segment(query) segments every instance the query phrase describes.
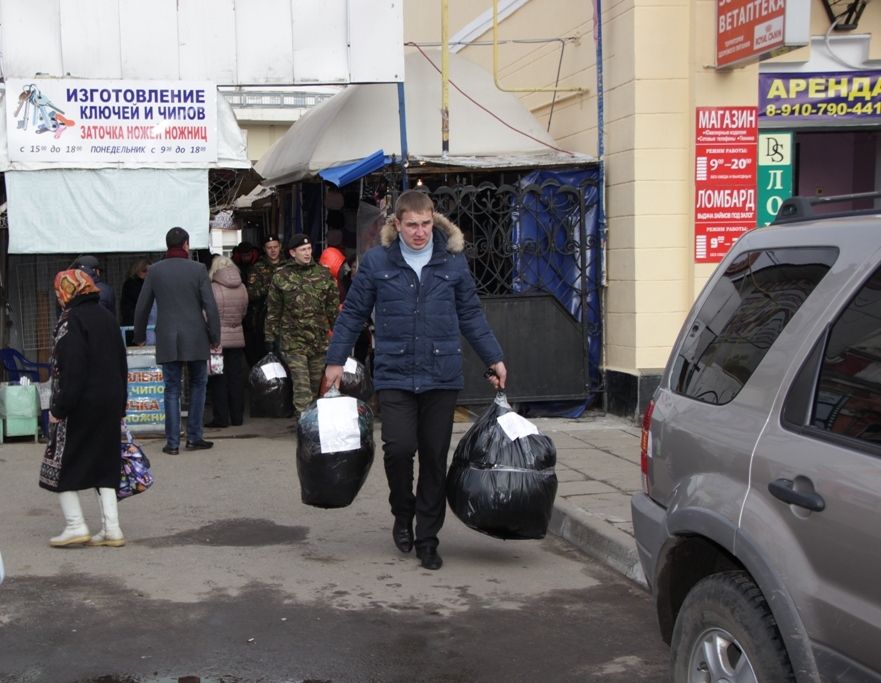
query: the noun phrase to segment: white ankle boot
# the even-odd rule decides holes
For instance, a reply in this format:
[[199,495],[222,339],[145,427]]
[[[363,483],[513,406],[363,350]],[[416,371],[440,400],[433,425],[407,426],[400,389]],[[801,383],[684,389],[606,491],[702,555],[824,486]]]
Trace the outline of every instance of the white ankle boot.
[[98,495],[99,508],[103,522],[101,531],[97,534],[93,535],[88,542],[88,546],[97,546],[120,547],[125,545],[125,540],[118,522],[118,513],[116,491],[111,488],[98,488]]
[[59,500],[66,523],[65,528],[61,534],[50,539],[50,546],[57,547],[63,547],[87,543],[91,538],[83,517],[79,497],[77,491],[64,491],[59,494]]

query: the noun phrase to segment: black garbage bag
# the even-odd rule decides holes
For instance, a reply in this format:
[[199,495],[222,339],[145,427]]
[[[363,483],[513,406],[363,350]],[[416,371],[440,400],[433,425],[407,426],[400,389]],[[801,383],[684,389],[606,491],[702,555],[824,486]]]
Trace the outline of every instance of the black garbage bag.
[[250,399],[251,405],[250,416],[255,417],[288,417],[293,414],[292,395],[292,384],[286,368],[278,357],[272,353],[268,353],[255,364],[249,373]]
[[350,505],[365,482],[374,458],[373,413],[367,403],[342,394],[333,386],[326,394],[309,405],[300,415],[297,433],[297,470],[300,483],[302,503],[323,508],[338,508]]
[[549,437],[538,432],[534,425],[514,412],[508,403],[504,393],[500,392],[491,406],[469,429],[457,445],[446,479],[447,500],[454,514],[470,528],[500,539],[538,539],[545,537],[550,520],[557,486],[555,470],[556,456],[555,446]]
[[351,396],[365,402],[369,401],[374,391],[371,377],[367,368],[363,363],[350,356],[343,367],[343,374],[340,384],[340,392],[345,395]]

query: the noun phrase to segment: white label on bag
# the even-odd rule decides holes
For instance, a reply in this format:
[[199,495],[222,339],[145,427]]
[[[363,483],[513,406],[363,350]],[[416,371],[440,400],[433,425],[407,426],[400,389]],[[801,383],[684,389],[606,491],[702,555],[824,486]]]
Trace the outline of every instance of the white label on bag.
[[497,421],[507,436],[512,440],[534,434],[539,434],[538,428],[531,422],[516,413],[512,411],[498,417]]
[[344,372],[348,373],[353,374],[357,371],[357,366],[358,362],[355,358],[348,357],[343,367]]
[[273,362],[261,366],[261,370],[267,380],[280,379],[287,377],[283,366],[279,363]]
[[357,400],[353,397],[340,396],[331,398],[321,398],[317,400],[320,447],[322,453],[342,452],[356,450],[361,447],[361,437],[358,421]]

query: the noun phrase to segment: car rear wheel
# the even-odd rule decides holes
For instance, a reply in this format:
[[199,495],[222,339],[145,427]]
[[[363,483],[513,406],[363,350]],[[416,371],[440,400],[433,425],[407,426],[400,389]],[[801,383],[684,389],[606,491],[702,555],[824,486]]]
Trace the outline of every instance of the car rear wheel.
[[699,581],[687,595],[677,616],[671,641],[673,681],[677,683],[761,683],[772,681],[783,683],[795,680],[777,625],[761,592],[745,571],[732,571],[713,575]]

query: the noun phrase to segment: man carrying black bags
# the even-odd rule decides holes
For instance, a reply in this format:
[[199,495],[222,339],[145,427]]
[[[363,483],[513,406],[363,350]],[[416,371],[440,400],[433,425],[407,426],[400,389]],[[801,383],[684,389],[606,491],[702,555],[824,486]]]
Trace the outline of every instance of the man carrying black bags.
[[[504,389],[507,375],[502,350],[484,316],[463,250],[465,240],[459,228],[435,211],[429,195],[416,191],[406,191],[396,200],[395,215],[381,230],[381,245],[368,251],[362,259],[343,308],[337,320],[327,355],[326,386],[339,385],[344,364],[369,315],[375,310],[375,340],[374,383],[380,402],[385,469],[390,490],[389,499],[394,520],[392,535],[398,549],[407,553],[414,547],[423,567],[434,571],[442,566],[437,536],[443,524],[446,506],[445,489],[446,465],[458,392],[464,387],[460,332],[492,371],[488,379],[498,389]],[[419,475],[415,495],[413,491],[414,456],[419,453]]]

